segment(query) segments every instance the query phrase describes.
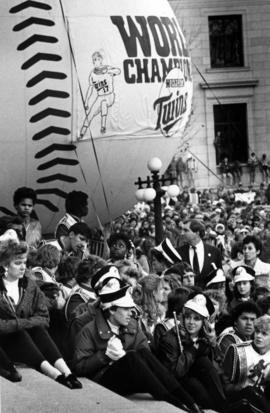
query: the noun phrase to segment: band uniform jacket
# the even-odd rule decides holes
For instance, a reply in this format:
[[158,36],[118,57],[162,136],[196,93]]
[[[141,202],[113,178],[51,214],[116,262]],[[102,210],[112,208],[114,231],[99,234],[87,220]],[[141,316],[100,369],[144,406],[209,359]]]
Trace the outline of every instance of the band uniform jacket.
[[258,381],[263,371],[265,365],[268,365],[270,362],[270,350],[264,354],[259,354],[256,350],[251,341],[238,344],[234,344],[230,345],[226,353],[224,361],[224,372],[227,380],[234,385],[234,389],[238,389],[244,388],[247,386],[254,386]]
[[[110,366],[114,362],[105,354],[109,340],[113,335],[113,334],[104,316],[102,311],[97,311],[95,319],[85,325],[76,338],[75,348],[73,362],[73,366],[76,372],[80,376],[85,376],[98,382],[103,374]],[[121,329],[120,336],[125,351],[138,350],[142,348],[149,348],[146,336],[143,333],[139,327],[137,320],[132,318],[127,327]]]

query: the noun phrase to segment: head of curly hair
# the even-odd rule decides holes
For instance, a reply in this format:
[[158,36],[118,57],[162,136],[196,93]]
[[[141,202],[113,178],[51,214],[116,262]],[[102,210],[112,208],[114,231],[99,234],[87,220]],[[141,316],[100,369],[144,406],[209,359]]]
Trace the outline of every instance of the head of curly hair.
[[18,256],[24,255],[28,253],[28,245],[27,243],[23,241],[19,242],[19,243],[13,240],[8,240],[0,243],[0,265],[4,266],[7,265]]

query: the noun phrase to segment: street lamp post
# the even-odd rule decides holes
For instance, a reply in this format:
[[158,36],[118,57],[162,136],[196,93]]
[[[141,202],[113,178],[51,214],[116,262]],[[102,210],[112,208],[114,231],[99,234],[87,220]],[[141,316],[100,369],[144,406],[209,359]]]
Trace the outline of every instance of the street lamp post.
[[[155,231],[155,240],[157,245],[162,241],[163,237],[162,207],[161,203],[161,199],[163,195],[167,193],[171,197],[179,195],[179,188],[177,185],[173,185],[173,182],[176,178],[171,175],[167,178],[164,175],[160,176],[159,172],[162,166],[162,163],[160,159],[155,157],[148,161],[147,166],[152,175],[151,177],[147,176],[146,180],[142,180],[140,176],[135,184],[138,186],[138,190],[136,192],[136,197],[138,201],[154,202]],[[166,181],[170,181],[171,185],[166,188],[166,190],[161,187],[165,185]],[[144,188],[144,184],[146,187]]]

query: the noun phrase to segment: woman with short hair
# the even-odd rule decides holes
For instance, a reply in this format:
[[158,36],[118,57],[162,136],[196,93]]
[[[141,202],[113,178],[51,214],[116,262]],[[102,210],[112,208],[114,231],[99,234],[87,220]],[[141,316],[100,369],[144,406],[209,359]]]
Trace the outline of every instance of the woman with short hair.
[[268,263],[263,262],[259,257],[262,251],[262,243],[258,237],[251,235],[247,235],[243,240],[243,246],[244,264],[253,268],[256,276],[264,274],[268,274],[270,277],[270,264]]
[[44,295],[34,281],[26,276],[26,266],[28,247],[24,241],[19,243],[8,240],[9,241],[0,243],[0,264],[4,267],[4,272],[0,279],[0,325],[1,343],[4,350],[11,359],[15,361],[24,363],[38,370],[61,384],[73,389],[83,387],[77,379],[71,372],[55,344],[51,338],[47,330],[49,326],[49,317]]

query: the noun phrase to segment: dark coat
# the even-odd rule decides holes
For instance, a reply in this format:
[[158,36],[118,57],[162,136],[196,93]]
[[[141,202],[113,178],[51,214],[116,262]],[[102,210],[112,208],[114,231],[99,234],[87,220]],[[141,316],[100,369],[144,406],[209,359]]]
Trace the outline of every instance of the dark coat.
[[0,278],[0,335],[12,333],[19,330],[28,329],[38,326],[49,327],[49,315],[44,294],[40,290],[36,283],[32,280],[25,276],[19,280],[19,285],[20,297],[18,305],[15,306],[7,295],[7,292],[2,278]]
[[[212,262],[217,266],[215,267],[222,269],[222,258],[220,250],[217,248],[204,242],[204,260],[202,269],[200,273],[196,278],[196,285],[204,289],[206,284],[209,280],[208,281],[208,276],[213,270]],[[190,246],[187,244],[179,248],[178,251],[183,260],[191,265],[189,255]]]
[[247,300],[240,297],[233,296],[232,300],[229,302],[228,306],[228,310],[231,314],[233,310],[240,304],[244,302],[248,302],[246,301],[252,302],[254,303],[253,299],[251,297]]
[[[102,375],[110,366],[114,362],[105,354],[109,340],[113,335],[113,334],[105,318],[101,309],[97,307],[95,319],[85,325],[81,332],[77,335],[73,361],[73,366],[76,372],[80,376],[85,376],[98,382]],[[121,340],[125,351],[136,350],[143,348],[149,348],[146,337],[145,336],[140,329],[136,320],[132,318],[127,327],[122,329],[121,334]]]
[[77,336],[85,325],[90,322],[94,319],[96,315],[96,311],[99,305],[99,301],[95,301],[94,303],[90,302],[80,304],[72,314],[72,318],[69,320],[65,340],[65,348],[64,352],[67,360],[71,360],[73,356],[76,340]]
[[200,338],[198,341],[200,347],[196,348],[191,340],[186,336],[181,336],[183,348],[183,352],[180,351],[177,335],[175,327],[173,327],[160,337],[158,345],[157,354],[159,359],[175,376],[178,380],[184,377],[189,371],[195,362],[198,357],[203,356],[212,356],[212,349],[210,343],[204,338]]

